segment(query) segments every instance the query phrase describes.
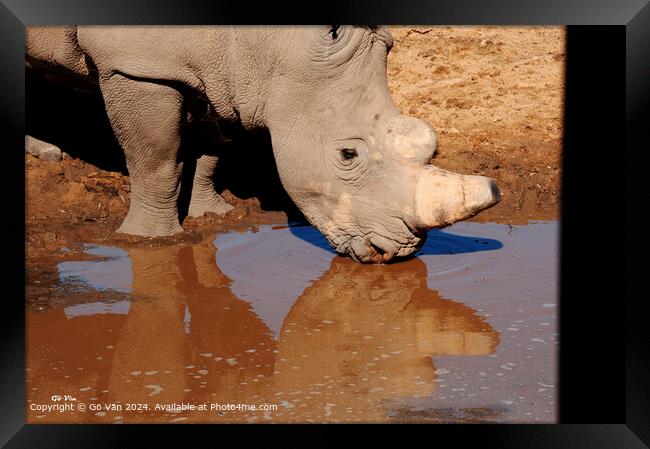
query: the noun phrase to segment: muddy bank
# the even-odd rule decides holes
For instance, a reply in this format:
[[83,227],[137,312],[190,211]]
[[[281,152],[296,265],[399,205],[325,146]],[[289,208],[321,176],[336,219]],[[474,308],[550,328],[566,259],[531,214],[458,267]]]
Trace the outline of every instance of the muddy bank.
[[288,218],[296,214],[294,208],[279,210],[262,210],[259,199],[253,197],[245,199],[236,197],[228,191],[222,192],[225,199],[236,207],[226,217],[211,215],[196,219],[187,217],[183,222],[185,232],[174,237],[145,239],[115,233],[127,213],[130,200],[130,185],[128,176],[118,171],[112,172],[103,170],[82,160],[65,155],[61,162],[43,161],[26,154],[26,236],[27,306],[39,309],[50,308],[67,300],[67,293],[55,287],[57,282],[56,262],[83,257],[83,243],[106,243],[133,246],[152,247],[195,243],[219,232],[236,229],[241,229],[265,223],[287,222]]

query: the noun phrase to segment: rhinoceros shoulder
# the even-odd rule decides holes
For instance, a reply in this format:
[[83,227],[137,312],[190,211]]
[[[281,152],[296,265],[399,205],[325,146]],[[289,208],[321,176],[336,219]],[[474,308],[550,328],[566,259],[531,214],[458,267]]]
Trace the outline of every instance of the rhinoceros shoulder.
[[80,26],[77,31],[79,45],[82,51],[90,57],[99,70],[100,75],[107,76],[115,72],[137,79],[177,81],[199,89],[202,83],[200,74],[203,67],[216,59],[219,52],[219,40],[218,31],[213,27],[109,26]]

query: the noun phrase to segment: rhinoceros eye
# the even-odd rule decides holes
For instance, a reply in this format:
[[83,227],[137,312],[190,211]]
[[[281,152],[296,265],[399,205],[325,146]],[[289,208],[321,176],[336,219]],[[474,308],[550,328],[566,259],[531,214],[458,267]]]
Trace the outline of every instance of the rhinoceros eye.
[[337,38],[339,34],[340,25],[331,25],[329,33],[330,33],[333,39],[337,39]]
[[354,149],[344,148],[339,150],[342,158],[345,162],[352,159],[358,156],[358,152]]
[[332,174],[340,180],[344,182],[357,183],[364,175],[370,166],[369,153],[367,146],[363,139],[356,137],[352,137],[333,141],[334,146],[331,150],[327,151],[324,155],[330,163],[326,165],[332,170]]

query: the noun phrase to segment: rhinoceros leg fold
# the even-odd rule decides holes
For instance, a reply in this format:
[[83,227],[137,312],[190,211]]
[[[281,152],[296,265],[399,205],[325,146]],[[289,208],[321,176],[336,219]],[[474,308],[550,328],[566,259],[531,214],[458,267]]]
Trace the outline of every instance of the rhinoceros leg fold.
[[119,75],[114,75],[99,82],[104,98],[109,119],[117,138],[125,153],[131,184],[131,201],[128,214],[117,232],[127,234],[151,237],[172,235],[182,231],[179,221],[177,204],[179,195],[182,164],[178,156],[181,140],[182,95],[171,87],[154,83],[133,80]]
[[209,212],[220,215],[224,215],[233,209],[233,206],[227,203],[224,198],[215,191],[212,175],[214,175],[218,161],[218,156],[214,155],[201,155],[196,162],[196,170],[194,175],[191,198],[188,213],[192,217],[199,217]]

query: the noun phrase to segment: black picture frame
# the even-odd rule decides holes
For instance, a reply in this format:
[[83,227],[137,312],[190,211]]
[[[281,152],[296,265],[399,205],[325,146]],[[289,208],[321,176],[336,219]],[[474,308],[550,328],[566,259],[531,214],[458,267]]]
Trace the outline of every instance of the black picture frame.
[[[24,30],[26,25],[89,24],[362,23],[415,24],[532,24],[567,25],[567,77],[561,227],[560,382],[560,425],[464,426],[408,426],[409,437],[453,441],[457,445],[474,438],[494,448],[642,448],[650,444],[650,364],[643,274],[647,276],[648,222],[642,211],[650,204],[646,176],[650,139],[650,10],[647,0],[593,1],[532,0],[442,1],[417,4],[388,1],[328,2],[323,9],[286,7],[275,2],[253,5],[249,2],[96,0],[2,0],[0,7],[1,60],[0,125],[6,170],[1,177],[5,209],[0,225],[5,241],[3,310],[0,329],[0,443],[12,447],[130,447],[137,435],[145,433],[148,447],[177,435],[184,439],[215,430],[213,426],[156,426],[154,431],[141,425],[117,426],[87,425],[25,425],[24,290],[25,286],[24,89]],[[339,435],[314,425],[318,442],[339,444]],[[282,426],[257,426],[256,430],[271,439]],[[373,435],[382,438],[394,431],[384,426],[372,426]],[[220,437],[233,431],[218,427]],[[622,219],[626,248],[621,236]]]

